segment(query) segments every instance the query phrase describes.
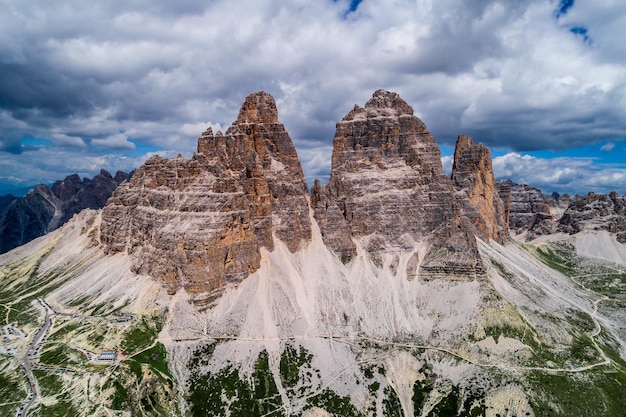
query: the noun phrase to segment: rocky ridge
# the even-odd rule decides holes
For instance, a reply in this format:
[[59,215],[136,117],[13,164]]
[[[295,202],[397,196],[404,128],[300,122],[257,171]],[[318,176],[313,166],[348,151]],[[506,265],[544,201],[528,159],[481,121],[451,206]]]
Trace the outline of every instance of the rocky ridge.
[[12,200],[0,214],[0,253],[6,252],[56,229],[64,224],[83,209],[99,209],[103,207],[118,185],[129,178],[131,174],[118,171],[114,177],[104,169],[92,179],[86,178],[81,179],[77,174],[70,175],[63,180],[56,181],[51,187],[41,184],[30,190],[28,194],[23,197]]
[[[181,287],[194,294],[221,291],[227,282],[239,282],[259,268],[261,247],[272,251],[275,237],[283,241],[292,253],[301,248],[312,238],[307,189],[301,166],[291,139],[279,121],[274,99],[266,92],[251,94],[245,101],[237,119],[225,133],[205,131],[198,140],[198,152],[189,160],[180,157],[169,161],[155,156],[136,172],[132,180],[118,189],[103,212],[102,239],[108,253],[124,251],[132,255],[134,271],[156,277],[173,293]],[[310,204],[326,245],[347,263],[355,254],[359,244],[377,260],[385,252],[398,250],[414,252],[411,276],[440,277],[472,279],[483,270],[474,235],[500,241],[506,237],[503,206],[496,193],[488,149],[462,136],[454,183],[442,170],[439,148],[423,122],[413,115],[413,109],[395,93],[378,90],[363,108],[356,106],[337,124],[329,183],[323,186],[317,180],[312,189]]]
[[517,235],[523,235],[526,241],[530,241],[539,237],[556,233],[575,234],[584,231],[596,231],[603,230],[615,234],[618,242],[626,243],[626,196],[621,196],[616,192],[612,192],[607,195],[593,193],[571,196],[567,194],[561,195],[554,193],[550,195],[542,194],[540,189],[524,184],[517,184],[509,180],[505,179],[498,181],[497,186],[501,198],[505,203],[505,209],[509,214],[509,225],[511,232]]
[[[470,278],[482,270],[474,236],[477,232],[486,239],[495,236],[495,210],[480,212],[473,208],[476,220],[483,228],[476,227],[463,211],[461,207],[474,207],[465,192],[458,193],[449,177],[443,174],[439,148],[423,122],[413,115],[413,109],[395,93],[378,90],[363,108],[356,106],[338,123],[333,144],[332,167],[329,182],[322,187],[317,180],[311,193],[311,205],[327,246],[337,254],[349,260],[356,253],[354,239],[359,239],[369,253],[413,250],[418,243],[425,243],[428,248],[421,260],[415,252],[414,265],[419,266],[421,277],[440,276]],[[493,175],[491,171],[479,174],[488,167],[464,162],[466,173],[474,175],[469,181],[490,176],[489,182],[477,186],[486,190],[491,187],[489,202],[484,202],[483,209],[499,198],[494,193]]]
[[586,195],[577,195],[571,198],[567,207],[558,221],[557,231],[573,234],[586,230],[605,230],[616,235],[617,240],[622,243],[626,243],[626,196],[621,196],[616,192],[612,192],[608,195],[596,194],[591,192]]
[[241,108],[238,118],[225,133],[206,130],[198,140],[198,152],[189,160],[180,157],[170,160],[154,157],[137,170],[132,180],[117,190],[103,212],[102,239],[109,253],[125,251],[132,256],[134,270],[139,273],[148,273],[165,284],[173,292],[182,287],[192,293],[206,293],[223,288],[226,282],[238,282],[259,268],[261,260],[260,249],[273,250],[273,233],[294,252],[310,239],[311,227],[308,215],[307,188],[300,163],[291,139],[278,119],[274,100],[268,93],[260,92],[249,96]]

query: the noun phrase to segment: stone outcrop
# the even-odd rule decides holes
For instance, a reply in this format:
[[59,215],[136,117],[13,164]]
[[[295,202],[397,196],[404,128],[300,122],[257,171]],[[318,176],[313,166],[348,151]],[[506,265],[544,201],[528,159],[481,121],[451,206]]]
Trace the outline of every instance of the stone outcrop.
[[525,240],[529,241],[543,235],[548,235],[556,232],[557,225],[557,221],[567,204],[567,196],[562,197],[557,194],[551,196],[543,195],[540,189],[524,184],[517,184],[512,181],[507,179],[498,181],[497,186],[501,198],[505,203],[505,211],[508,212],[509,220],[509,230],[516,235],[524,235]]
[[558,230],[562,232],[573,234],[586,230],[605,230],[611,233],[615,233],[618,241],[622,243],[626,243],[626,196],[620,196],[616,191],[606,195],[589,192],[586,196],[578,195],[572,197],[567,208],[558,222]]
[[125,251],[131,255],[134,271],[149,274],[160,280],[173,292],[181,287],[192,293],[203,293],[222,288],[226,282],[238,282],[260,267],[262,247],[273,250],[275,234],[293,253],[311,239],[311,226],[308,213],[307,186],[291,139],[278,119],[275,101],[268,93],[260,92],[249,96],[241,108],[238,118],[225,133],[206,131],[198,139],[198,152],[189,160],[180,157],[169,160],[153,157],[137,170],[131,181],[118,189],[103,212],[102,241],[110,253]]
[[459,135],[456,143],[451,178],[453,183],[457,189],[464,192],[468,199],[460,198],[458,203],[462,206],[464,214],[469,217],[479,236],[484,240],[494,239],[502,244],[508,235],[508,216],[497,190],[492,167],[492,159],[489,149],[482,144],[476,144],[469,136]]
[[71,219],[73,215],[85,209],[99,209],[103,207],[118,185],[129,178],[131,174],[118,171],[114,178],[104,169],[92,179],[86,178],[82,179],[76,174],[71,175],[62,180],[56,181],[51,187],[41,184],[30,190],[28,194],[23,197],[12,200],[0,214],[0,253],[6,252],[58,228]]
[[363,108],[356,106],[337,124],[333,147],[331,175],[328,184],[321,186],[317,181],[312,190],[311,205],[327,246],[338,255],[349,258],[357,252],[353,238],[358,239],[370,253],[398,250],[410,250],[419,242],[427,242],[431,247],[420,264],[420,276],[454,276],[471,277],[482,269],[471,222],[464,216],[456,198],[456,191],[449,177],[443,173],[439,149],[423,122],[413,115],[413,109],[395,93],[378,90]]

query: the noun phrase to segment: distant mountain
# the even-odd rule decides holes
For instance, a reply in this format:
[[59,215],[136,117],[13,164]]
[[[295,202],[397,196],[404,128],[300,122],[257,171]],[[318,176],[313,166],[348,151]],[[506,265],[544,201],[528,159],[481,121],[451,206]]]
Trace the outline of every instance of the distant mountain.
[[17,198],[11,194],[6,194],[8,195],[4,195],[0,196],[0,213],[2,213],[11,202]]
[[517,184],[510,180],[506,179],[498,181],[498,190],[509,214],[509,222],[511,233],[522,236],[525,241],[531,241],[541,236],[545,236],[557,233],[575,234],[584,231],[606,231],[615,235],[618,242],[626,243],[626,196],[620,196],[616,191],[606,195],[591,192],[586,195],[560,195],[556,193],[545,195],[537,188],[524,184]]
[[104,169],[92,179],[85,178],[81,180],[77,174],[70,175],[63,180],[56,181],[51,187],[41,184],[32,189],[23,197],[4,196],[1,200],[0,223],[0,253],[3,253],[56,229],[67,222],[72,216],[86,208],[97,209],[102,208],[117,186],[122,182],[130,178],[130,174],[118,171],[114,177]]

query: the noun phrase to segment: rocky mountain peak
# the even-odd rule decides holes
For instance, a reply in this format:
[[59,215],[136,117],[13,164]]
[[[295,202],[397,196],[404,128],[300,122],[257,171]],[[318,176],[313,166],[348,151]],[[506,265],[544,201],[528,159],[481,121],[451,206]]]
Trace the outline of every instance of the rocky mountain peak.
[[451,179],[457,189],[463,190],[468,197],[471,204],[463,204],[465,213],[472,221],[480,237],[485,240],[494,239],[502,243],[504,238],[508,235],[508,218],[503,204],[498,194],[492,167],[492,161],[490,150],[481,143],[475,144],[471,137],[461,134],[456,142]]
[[131,255],[134,271],[159,278],[172,292],[181,287],[194,294],[222,289],[226,282],[239,282],[260,267],[260,248],[274,249],[274,235],[293,252],[302,247],[311,238],[311,226],[308,213],[307,187],[293,142],[278,119],[275,102],[268,93],[258,92],[247,97],[235,122],[225,133],[213,133],[209,127],[198,139],[198,152],[191,160],[152,158],[136,171],[133,180],[120,187],[103,212],[102,238],[109,252],[125,251]]
[[274,98],[269,94],[263,91],[259,91],[248,96],[242,106],[237,119],[233,124],[234,125],[249,123],[279,123],[278,118],[278,114]]
[[356,106],[337,126],[333,144],[332,168],[329,182],[322,187],[317,181],[312,190],[311,203],[325,243],[330,249],[344,257],[356,255],[356,246],[353,239],[360,240],[364,248],[371,253],[399,250],[412,250],[418,241],[427,243],[432,248],[425,258],[415,262],[426,275],[472,275],[480,266],[471,224],[456,201],[456,192],[449,177],[443,174],[439,149],[424,123],[413,115],[413,109],[395,93],[378,90],[363,108]]
[[380,89],[375,91],[371,99],[368,100],[363,109],[357,105],[341,121],[350,121],[356,119],[399,116],[403,115],[412,116],[414,112],[411,106],[396,93]]

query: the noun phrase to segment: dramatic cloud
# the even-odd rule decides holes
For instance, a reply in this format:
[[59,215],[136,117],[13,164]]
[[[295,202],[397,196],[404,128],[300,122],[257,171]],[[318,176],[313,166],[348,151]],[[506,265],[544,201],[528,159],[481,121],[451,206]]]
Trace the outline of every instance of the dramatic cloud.
[[[151,151],[192,154],[198,136],[207,127],[226,129],[236,117],[238,109],[247,94],[263,89],[278,99],[279,115],[296,144],[309,182],[328,175],[334,125],[357,103],[362,105],[378,87],[398,92],[413,106],[440,143],[452,145],[458,133],[467,133],[491,147],[517,152],[545,149],[562,150],[626,138],[626,47],[622,41],[626,18],[626,3],[611,1],[586,2],[538,0],[521,2],[513,0],[359,0],[282,1],[274,0],[187,0],[183,2],[130,0],[105,2],[22,0],[0,1],[0,183],[10,175],[32,184],[40,178],[59,178],[81,169],[82,160],[141,160]],[[63,151],[63,166],[30,170],[34,154],[51,156]]]

